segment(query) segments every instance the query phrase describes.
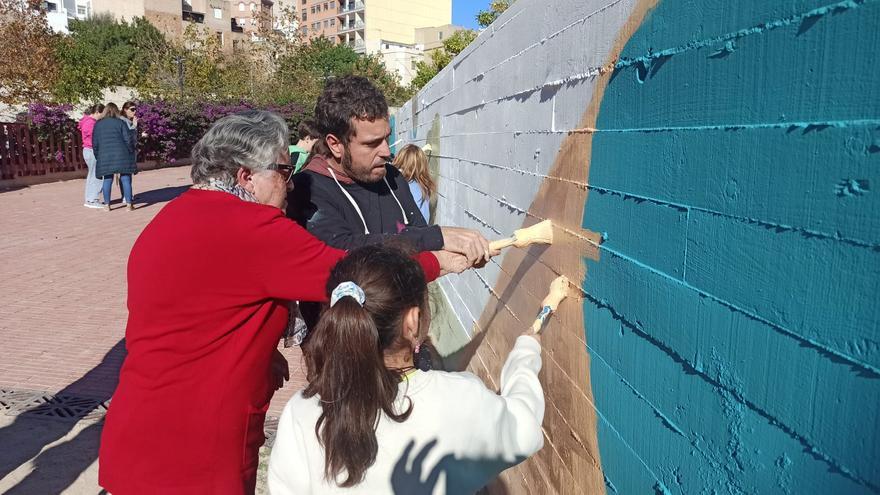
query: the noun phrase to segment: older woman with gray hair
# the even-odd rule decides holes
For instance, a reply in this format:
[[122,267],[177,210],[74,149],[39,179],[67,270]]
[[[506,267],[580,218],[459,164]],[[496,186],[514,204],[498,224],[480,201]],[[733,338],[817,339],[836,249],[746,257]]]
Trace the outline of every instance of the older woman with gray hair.
[[[287,377],[286,363],[276,348],[288,321],[290,300],[324,301],[329,271],[346,253],[327,246],[284,215],[290,173],[287,124],[278,115],[263,111],[249,111],[219,119],[192,149],[192,188],[165,206],[142,232],[131,251],[128,267],[128,321],[125,338],[128,352],[103,431],[100,452],[99,484],[115,495],[134,493],[253,493],[265,415],[273,393]],[[417,257],[429,280],[446,271],[460,272],[468,266],[459,255],[422,253]]]

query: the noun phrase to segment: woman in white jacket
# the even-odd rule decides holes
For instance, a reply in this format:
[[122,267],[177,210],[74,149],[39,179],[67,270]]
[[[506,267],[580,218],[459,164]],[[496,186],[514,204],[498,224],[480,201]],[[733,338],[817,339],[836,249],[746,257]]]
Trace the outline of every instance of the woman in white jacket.
[[541,366],[541,348],[536,336],[520,335],[502,370],[500,394],[491,391],[474,374],[417,370],[412,361],[428,331],[427,292],[422,268],[403,251],[385,246],[369,246],[353,251],[334,268],[327,285],[331,303],[302,347],[309,372],[309,385],[293,397],[283,410],[269,464],[268,483],[272,495],[345,493],[454,494],[474,493],[505,469],[524,460],[542,447],[543,392],[537,375]]

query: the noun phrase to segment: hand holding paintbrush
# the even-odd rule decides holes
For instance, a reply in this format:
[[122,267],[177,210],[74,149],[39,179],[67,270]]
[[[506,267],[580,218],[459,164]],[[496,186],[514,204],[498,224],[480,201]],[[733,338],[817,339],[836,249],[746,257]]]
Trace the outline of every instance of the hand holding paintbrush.
[[539,335],[550,316],[557,309],[559,304],[567,297],[569,289],[569,282],[566,276],[559,276],[551,282],[549,292],[542,302],[542,307],[537,316],[531,328],[531,334],[535,336]]

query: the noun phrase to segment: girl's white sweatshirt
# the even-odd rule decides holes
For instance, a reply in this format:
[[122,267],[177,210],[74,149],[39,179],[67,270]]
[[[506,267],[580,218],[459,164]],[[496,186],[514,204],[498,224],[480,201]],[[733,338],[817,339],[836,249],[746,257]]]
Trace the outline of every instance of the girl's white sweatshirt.
[[501,392],[497,394],[486,387],[478,377],[468,372],[454,373],[438,371],[418,372],[401,382],[397,406],[399,411],[406,407],[405,395],[412,401],[413,411],[406,421],[398,424],[381,413],[376,431],[378,450],[375,463],[367,470],[364,481],[352,488],[343,489],[324,480],[324,452],[315,433],[315,426],[322,411],[318,397],[304,398],[300,391],[286,405],[281,417],[268,468],[268,483],[271,495],[353,493],[376,494],[467,494],[476,492],[502,471],[520,462],[543,447],[542,423],[545,404],[538,373],[541,367],[541,347],[537,340],[528,336],[520,336],[506,361],[501,374]]

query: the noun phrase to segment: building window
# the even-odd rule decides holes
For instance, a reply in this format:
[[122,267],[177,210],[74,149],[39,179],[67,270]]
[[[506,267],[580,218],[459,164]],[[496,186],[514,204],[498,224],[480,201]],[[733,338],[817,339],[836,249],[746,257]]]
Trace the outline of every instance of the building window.
[[302,21],[306,21],[307,19],[307,13],[306,9],[303,9],[301,15],[301,19]]
[[443,40],[443,32],[441,31],[439,32],[438,33],[438,38],[439,40]]
[[311,10],[310,10],[312,14],[315,14],[315,6],[311,6]]
[[329,4],[326,2],[325,2],[323,7],[324,11],[325,11],[329,10]]
[[45,2],[46,11],[49,12],[57,12],[58,8],[56,3],[54,2]]
[[329,20],[325,19],[324,22],[324,27],[325,29],[329,27]]
[[87,7],[83,5],[77,5],[77,15],[80,16],[86,16],[87,14]]
[[215,20],[216,19],[222,19],[222,9],[220,8],[213,8],[213,12]]
[[241,12],[245,11],[245,4],[242,2],[240,2],[238,6],[238,10]]
[[335,10],[336,6],[335,5],[335,1],[330,1],[329,4],[331,10]]
[[331,18],[330,21],[330,26],[335,26],[335,18]]
[[256,4],[253,2],[251,2],[250,5],[250,11],[252,12],[256,11]]

